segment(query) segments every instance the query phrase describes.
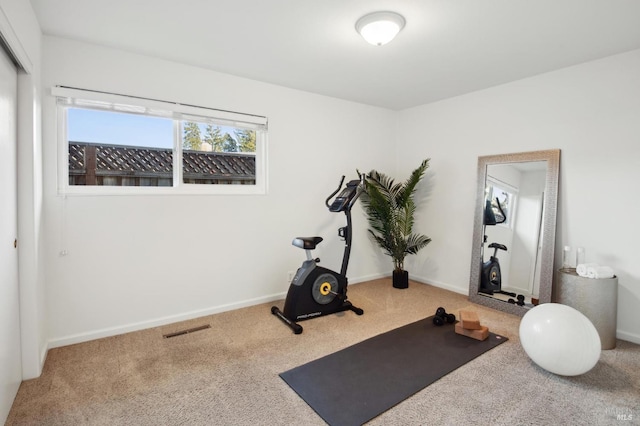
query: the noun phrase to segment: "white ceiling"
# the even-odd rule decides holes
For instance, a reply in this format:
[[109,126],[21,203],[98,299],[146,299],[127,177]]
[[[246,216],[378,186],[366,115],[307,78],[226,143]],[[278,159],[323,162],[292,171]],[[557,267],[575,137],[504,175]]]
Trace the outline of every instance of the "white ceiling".
[[[30,0],[44,33],[80,40],[180,62],[283,86],[391,109],[402,109],[443,99],[610,55],[640,48],[640,0],[172,0]],[[355,32],[354,25],[359,17],[377,10],[392,10],[405,16],[406,26],[394,41],[382,47],[370,46]]]

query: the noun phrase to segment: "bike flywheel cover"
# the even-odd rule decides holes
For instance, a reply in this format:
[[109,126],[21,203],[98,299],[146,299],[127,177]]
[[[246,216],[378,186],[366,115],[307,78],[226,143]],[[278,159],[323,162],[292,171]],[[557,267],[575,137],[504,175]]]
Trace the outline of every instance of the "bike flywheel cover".
[[339,283],[335,276],[331,274],[325,273],[317,277],[312,287],[312,297],[318,304],[325,305],[331,303],[335,298],[339,292]]

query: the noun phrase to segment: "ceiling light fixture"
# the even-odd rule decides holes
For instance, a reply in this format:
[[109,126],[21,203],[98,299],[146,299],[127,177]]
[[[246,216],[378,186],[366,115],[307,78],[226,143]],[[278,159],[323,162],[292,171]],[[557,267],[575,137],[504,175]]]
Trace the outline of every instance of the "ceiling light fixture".
[[385,12],[375,12],[361,17],[356,23],[355,27],[358,33],[368,42],[373,45],[381,46],[391,41],[405,25],[405,19],[400,15],[394,12],[383,11]]

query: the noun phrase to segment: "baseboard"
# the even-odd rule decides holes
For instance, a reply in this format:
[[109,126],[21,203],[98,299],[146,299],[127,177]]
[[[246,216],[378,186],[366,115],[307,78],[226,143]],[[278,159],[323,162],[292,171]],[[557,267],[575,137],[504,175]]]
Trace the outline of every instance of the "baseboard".
[[[112,327],[63,337],[54,339],[48,341],[41,355],[41,362],[43,366],[48,349],[70,345],[131,332],[174,323],[242,308],[283,299],[286,297],[286,292],[245,300],[240,302],[223,305],[155,319],[116,327]],[[373,274],[354,278],[349,280],[349,285],[353,285],[385,277],[385,274]]]
[[[468,295],[468,290],[463,290],[458,287],[452,286],[446,283],[440,282],[436,280],[427,279],[422,277],[414,276],[410,276],[411,280],[425,284],[431,285],[461,294]],[[637,344],[640,344],[640,335],[629,332],[623,331],[618,329],[616,332],[616,338],[622,340]]]
[[40,375],[42,371],[43,371],[46,360],[48,353],[49,348],[49,344],[47,341],[43,346],[40,356]]
[[468,295],[468,288],[460,289],[462,288],[453,285],[435,280],[413,275],[410,272],[410,280],[440,288],[460,294]]
[[[414,275],[410,273],[409,276],[410,280],[418,283],[430,285],[447,290],[460,294],[467,295],[468,293],[468,288],[463,289],[450,285],[450,284]],[[370,281],[383,278],[391,278],[392,274],[391,273],[381,274],[374,274],[353,279],[349,279],[349,285],[364,282]]]
[[366,282],[392,276],[389,274],[370,274],[372,275],[368,275],[355,278],[349,278],[349,282],[348,283],[349,285],[363,283],[361,282]]
[[[47,350],[53,348],[60,347],[93,340],[127,333],[170,324],[224,312],[242,308],[283,299],[286,297],[286,293],[279,293],[271,295],[250,299],[243,301],[180,314],[163,317],[116,327],[112,327],[50,340],[48,341]],[[44,355],[46,358],[46,351]]]
[[[189,312],[126,325],[117,327],[112,327],[50,340],[44,346],[40,355],[41,371],[44,366],[49,349],[88,341],[146,329],[224,312],[283,299],[287,296],[285,292],[246,300],[239,302]],[[437,287],[460,294],[467,295],[468,290],[435,280],[413,275],[409,275],[412,281]],[[390,274],[372,274],[355,278],[349,279],[349,285],[353,285],[382,278],[390,277]],[[616,338],[640,345],[640,335],[628,332],[617,330]]]
[[633,343],[638,344],[640,344],[640,335],[629,332],[622,331],[617,329],[616,334],[616,338]]

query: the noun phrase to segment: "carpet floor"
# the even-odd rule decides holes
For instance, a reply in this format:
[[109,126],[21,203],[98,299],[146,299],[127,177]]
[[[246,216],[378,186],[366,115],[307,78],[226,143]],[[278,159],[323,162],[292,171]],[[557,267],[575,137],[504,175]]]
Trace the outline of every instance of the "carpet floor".
[[[389,278],[349,286],[349,299],[365,311],[363,317],[347,312],[304,321],[304,334],[296,335],[269,312],[272,302],[183,322],[50,350],[41,377],[22,382],[6,424],[15,425],[324,425],[324,421],[277,375],[282,372],[327,355],[379,334],[432,315],[439,305],[454,313],[461,309],[474,309],[492,332],[508,337],[508,341],[464,365],[370,421],[369,425],[571,425],[640,424],[640,346],[618,339],[616,349],[603,352],[597,365],[585,375],[574,377],[555,376],[536,366],[523,351],[518,339],[519,317],[469,303],[467,297],[431,286],[412,282],[407,290],[393,289]],[[164,334],[208,324],[211,328],[167,339]]]
[[435,326],[431,316],[362,341],[349,347],[279,374],[329,425],[359,426],[371,420],[447,374],[495,347],[506,342],[507,338],[492,333],[484,340],[480,341],[456,334],[454,324]]

